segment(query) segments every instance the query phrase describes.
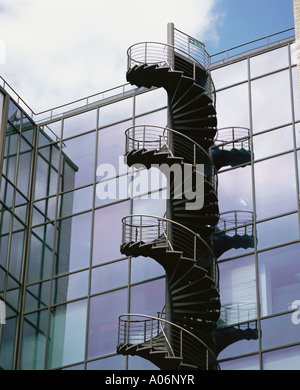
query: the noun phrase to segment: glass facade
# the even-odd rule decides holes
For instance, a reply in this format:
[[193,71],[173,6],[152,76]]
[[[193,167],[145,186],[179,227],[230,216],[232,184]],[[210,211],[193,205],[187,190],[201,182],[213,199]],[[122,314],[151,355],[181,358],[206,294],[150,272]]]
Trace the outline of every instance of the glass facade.
[[[120,254],[122,218],[131,214],[148,214],[163,217],[166,209],[162,177],[153,193],[149,194],[149,175],[143,171],[133,174],[123,161],[126,128],[140,124],[164,126],[168,123],[166,91],[162,89],[145,90],[136,88],[122,97],[118,95],[46,121],[33,122],[4,90],[0,95],[1,134],[3,139],[0,208],[0,296],[6,303],[7,323],[0,326],[0,367],[4,369],[101,369],[157,369],[151,363],[138,357],[116,355],[118,316],[129,312],[156,315],[165,305],[165,272],[157,262],[149,258],[127,258]],[[241,340],[224,349],[218,357],[222,369],[299,369],[300,343],[300,328],[292,322],[293,302],[300,299],[299,175],[300,151],[300,118],[294,40],[282,43],[211,65],[211,70],[216,89],[218,129],[236,126],[250,128],[251,162],[232,167],[223,167],[218,174],[218,190],[220,214],[239,210],[252,217],[240,221],[240,228],[252,228],[255,244],[250,248],[231,249],[219,256],[221,305],[221,324],[222,328],[257,329],[257,340]]]

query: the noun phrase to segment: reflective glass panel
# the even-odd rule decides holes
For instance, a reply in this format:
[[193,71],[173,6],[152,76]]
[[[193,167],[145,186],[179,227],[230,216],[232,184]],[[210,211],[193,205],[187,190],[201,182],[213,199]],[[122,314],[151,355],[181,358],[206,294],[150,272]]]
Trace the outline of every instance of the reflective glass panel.
[[26,289],[25,308],[25,312],[33,311],[41,308],[46,307],[49,305],[50,286],[50,281],[46,281],[46,282],[36,284],[28,286]]
[[254,155],[255,159],[258,159],[270,156],[279,153],[293,149],[293,141],[292,126],[288,126],[282,128],[264,133],[253,137],[253,143]]
[[38,146],[40,146],[59,141],[61,137],[61,128],[62,124],[61,120],[56,122],[52,122],[40,127],[39,129]]
[[[167,105],[167,95],[166,91],[162,88],[160,88],[155,90],[140,94],[136,96],[136,101],[135,114],[136,116],[150,111],[164,107]],[[160,124],[163,126],[166,124]]]
[[18,324],[18,315],[11,309],[7,305],[6,310],[6,324],[0,325],[1,335],[0,361],[0,365],[1,369],[8,370],[13,370],[15,351],[16,335]]
[[111,169],[112,171],[106,174],[106,178],[113,177],[122,173],[126,173],[128,169],[123,160],[123,156],[125,152],[125,130],[131,126],[131,121],[127,121],[106,128],[98,131],[98,143],[97,166],[97,175],[99,175],[101,171],[100,164],[110,164],[112,165]]
[[70,304],[53,307],[51,312],[50,335],[48,350],[48,359],[47,366],[49,369],[78,362],[84,360],[85,345],[87,302],[86,300],[81,300]]
[[98,267],[92,269],[91,292],[92,294],[103,291],[108,290],[114,289],[128,284],[128,260],[121,260],[123,261],[116,262],[102,266]]
[[72,214],[78,213],[82,211],[87,210],[92,208],[93,192],[93,186],[89,186],[75,191],[71,191],[61,195],[59,197],[58,217],[63,217],[68,216]]
[[236,126],[249,128],[249,110],[248,87],[248,83],[246,83],[218,92],[216,98],[216,109],[218,121],[218,128],[229,127]]
[[38,228],[32,229],[31,235],[30,246],[28,269],[27,278],[28,283],[30,283],[44,279],[45,279],[51,276],[52,259],[53,239],[54,227],[51,223],[42,226]]
[[158,312],[162,311],[165,304],[165,278],[158,280],[134,286],[131,287],[131,312],[136,313],[140,313],[156,317]]
[[300,346],[295,346],[286,348],[266,353],[263,354],[263,366],[264,370],[299,370]]
[[260,131],[286,124],[292,122],[291,109],[291,104],[290,85],[289,72],[286,70],[252,81],[251,85],[252,105],[253,133],[256,133]]
[[294,67],[292,69],[292,73],[293,91],[294,109],[295,121],[300,120],[300,109],[299,90],[299,86],[297,69],[298,68]]
[[[220,213],[237,210],[245,210],[252,211],[253,208],[252,203],[252,187],[251,170],[251,166],[247,166],[243,167],[230,170],[223,172],[218,175],[218,193],[219,201]],[[242,185],[237,185],[237,183],[242,183]]]
[[56,261],[55,270],[57,274],[68,272],[87,267],[89,263],[91,240],[91,223],[92,217],[91,213],[85,213],[69,218],[63,219],[57,222],[56,244],[57,248],[58,257]]
[[167,111],[168,110],[165,109],[157,111],[146,115],[139,116],[135,118],[135,125],[151,124],[153,125],[162,126],[166,126],[168,121],[167,116]]
[[52,303],[54,304],[63,302],[75,299],[86,296],[88,293],[88,281],[89,271],[83,271],[72,274],[58,278],[52,279]]
[[242,81],[246,81],[248,78],[247,66],[247,62],[245,59],[244,61],[240,61],[227,66],[223,66],[215,70],[213,70],[211,74],[215,87],[217,90],[222,88]]
[[94,132],[88,134],[64,141],[62,145],[62,178],[61,176],[62,183],[61,190],[64,191],[92,183],[94,180],[94,167],[95,145],[95,139],[96,133]]
[[149,257],[145,258],[146,257],[138,257],[136,258],[131,258],[131,282],[134,283],[160,276],[165,274],[165,270],[164,269],[158,262],[153,259]]
[[98,264],[123,257],[120,251],[120,247],[122,236],[122,218],[130,214],[130,202],[128,201],[123,202],[102,208],[95,211],[94,226],[93,262],[93,264]]
[[251,78],[256,77],[266,73],[269,73],[278,69],[284,68],[289,66],[288,51],[288,47],[287,46],[274,50],[255,56],[250,59],[250,68]]
[[260,290],[261,314],[264,316],[286,311],[291,309],[291,305],[294,300],[299,299],[300,283],[300,244],[294,244],[259,253],[258,256]]
[[250,356],[238,359],[222,362],[220,364],[221,370],[259,370],[259,359],[258,355],[253,355],[255,356]]
[[88,357],[91,358],[111,353],[115,353],[117,343],[118,327],[118,318],[119,316],[127,313],[127,289],[123,289],[117,291],[92,297],[90,301],[89,323],[88,344]]
[[273,246],[282,244],[299,239],[298,213],[293,214],[263,222],[256,225],[257,229],[257,243],[258,249],[261,249]]
[[47,339],[47,329],[48,311],[44,310],[35,313],[24,316],[23,324],[22,343],[21,349],[20,368],[23,370],[43,370],[44,368],[45,351]]
[[284,155],[259,162],[254,165],[256,197],[256,203],[257,219],[261,219],[277,215],[297,209],[297,200],[296,185],[294,163],[294,153],[290,153]]
[[63,138],[66,138],[74,136],[80,133],[83,133],[90,130],[94,130],[96,128],[96,124],[97,110],[91,110],[93,111],[88,111],[84,113],[73,116],[68,118],[63,121]]
[[261,321],[262,343],[262,349],[265,349],[277,347],[294,343],[299,343],[300,339],[299,325],[295,325],[292,321],[292,312],[287,314],[273,317],[265,319]]
[[222,304],[220,320],[222,321],[222,325],[229,325],[235,323],[246,321],[257,318],[256,287],[256,280],[254,254],[230,261],[223,262],[219,264],[220,274],[220,294],[222,298]]
[[133,116],[133,100],[132,98],[128,98],[118,102],[101,107],[100,106],[99,113],[99,127],[107,126],[107,125],[120,121],[127,119]]

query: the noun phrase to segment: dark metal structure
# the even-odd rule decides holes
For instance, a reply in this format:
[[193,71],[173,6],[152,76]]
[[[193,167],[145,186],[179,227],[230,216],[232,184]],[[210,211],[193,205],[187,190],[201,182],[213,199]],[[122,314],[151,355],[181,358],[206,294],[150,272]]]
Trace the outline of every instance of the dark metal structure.
[[[224,166],[250,162],[250,148],[247,130],[235,128],[217,131],[217,121],[215,105],[215,91],[208,67],[209,59],[203,44],[197,44],[201,54],[197,59],[188,52],[172,45],[155,42],[142,42],[129,47],[127,79],[130,83],[139,87],[162,87],[168,92],[168,126],[140,125],[126,130],[126,147],[125,156],[128,165],[142,164],[148,169],[155,163],[165,173],[176,166],[175,174],[169,174],[168,183],[170,194],[167,204],[167,212],[164,218],[148,215],[132,215],[122,218],[123,230],[121,252],[125,255],[150,257],[163,266],[166,272],[166,306],[158,316],[152,317],[141,314],[126,314],[120,317],[117,352],[126,355],[136,355],[147,359],[162,369],[220,369],[217,360],[218,340],[222,339],[222,332],[216,335],[217,322],[220,316],[219,276],[217,257],[230,248],[253,245],[253,232],[246,231],[241,234],[238,230],[234,236],[226,233],[226,223],[235,223],[241,214],[236,211],[231,215],[220,216],[217,191],[217,171]],[[200,182],[203,189],[199,207],[191,202],[191,194],[195,194]],[[186,182],[190,185],[189,192],[184,191]],[[224,226],[218,225],[219,219]]]

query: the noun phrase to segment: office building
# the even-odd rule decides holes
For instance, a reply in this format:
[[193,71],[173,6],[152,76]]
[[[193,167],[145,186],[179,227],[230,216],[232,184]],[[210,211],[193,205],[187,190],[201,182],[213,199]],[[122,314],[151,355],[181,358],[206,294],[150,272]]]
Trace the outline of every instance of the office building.
[[[300,300],[299,229],[299,166],[300,118],[295,35],[292,29],[213,55],[207,54],[204,44],[168,24],[168,43],[133,45],[128,51],[128,83],[75,102],[36,115],[5,81],[1,79],[0,108],[1,112],[0,276],[1,296],[6,308],[6,323],[0,326],[0,365],[2,369],[82,369],[86,370],[182,368],[211,369],[299,369],[300,342],[296,300]],[[185,194],[174,176],[161,173],[163,163],[167,167],[191,168],[192,185]],[[203,190],[201,208],[193,207],[198,177]]]

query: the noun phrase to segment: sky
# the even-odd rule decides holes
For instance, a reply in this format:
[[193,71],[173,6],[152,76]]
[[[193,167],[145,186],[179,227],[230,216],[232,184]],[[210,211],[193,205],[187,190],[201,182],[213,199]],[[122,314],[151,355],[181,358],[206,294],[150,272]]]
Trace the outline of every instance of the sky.
[[196,38],[205,44],[209,54],[214,54],[238,45],[293,27],[294,25],[292,0],[125,0],[0,0],[0,74],[36,113],[87,96],[121,85],[126,83],[126,54],[128,47],[135,43],[145,41],[167,42],[167,23],[173,22],[176,28]]

